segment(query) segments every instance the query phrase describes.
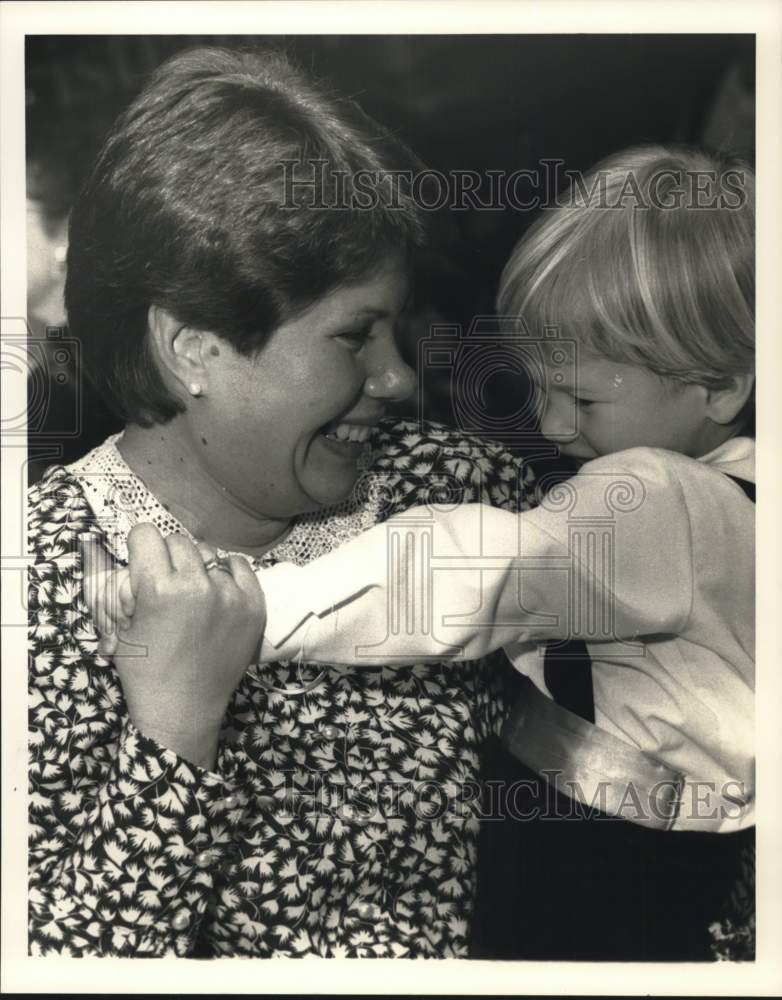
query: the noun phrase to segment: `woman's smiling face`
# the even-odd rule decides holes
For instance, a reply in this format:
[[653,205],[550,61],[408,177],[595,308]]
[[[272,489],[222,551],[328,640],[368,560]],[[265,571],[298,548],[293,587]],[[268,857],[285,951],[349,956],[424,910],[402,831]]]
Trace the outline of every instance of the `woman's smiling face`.
[[371,428],[383,417],[387,403],[409,397],[415,389],[414,373],[400,357],[395,341],[395,328],[410,289],[407,271],[402,256],[388,258],[364,281],[332,291],[297,317],[277,328],[256,356],[243,356],[223,342],[209,367],[208,392],[189,408],[188,424],[208,474],[239,507],[258,516],[284,518],[338,503],[348,496],[357,478],[357,463]]

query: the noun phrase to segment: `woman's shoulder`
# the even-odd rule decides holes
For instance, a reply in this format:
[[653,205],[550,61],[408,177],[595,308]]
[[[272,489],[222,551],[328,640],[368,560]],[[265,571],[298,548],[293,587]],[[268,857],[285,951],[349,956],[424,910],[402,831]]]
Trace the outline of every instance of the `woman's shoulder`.
[[301,565],[340,546],[393,515],[430,502],[451,504],[481,502],[516,512],[534,504],[534,478],[523,462],[499,444],[438,424],[407,419],[386,419],[379,424],[372,436],[367,456],[350,497],[338,506],[298,517],[290,535],[268,555],[273,561],[288,561]]
[[27,489],[27,502],[28,510],[37,517],[43,517],[56,510],[67,511],[80,509],[79,499],[86,503],[84,490],[69,468],[61,465],[54,465],[48,467],[41,478]]
[[37,687],[46,686],[65,654],[70,665],[84,655],[95,657],[97,636],[87,620],[87,610],[83,600],[80,540],[86,532],[102,539],[103,533],[97,524],[80,483],[65,467],[52,465],[28,492],[28,552],[31,559],[28,571],[28,619],[32,674],[32,682]]
[[433,500],[457,502],[482,502],[515,510],[524,509],[534,503],[534,476],[531,469],[520,456],[514,454],[501,444],[473,433],[434,422],[393,418],[381,421],[372,439],[372,457],[367,472],[387,478],[390,487],[415,497],[414,502],[423,503]]
[[35,563],[53,564],[55,560],[72,557],[78,550],[78,537],[86,532],[94,534],[100,533],[91,507],[81,485],[68,468],[61,466],[50,466],[41,479],[30,487],[27,494],[27,525],[28,549]]
[[513,454],[503,445],[479,434],[432,421],[409,418],[390,417],[380,421],[373,435],[372,442],[375,451],[380,454],[396,456],[405,454],[428,453],[436,450],[444,453],[471,456],[487,455],[509,464],[519,465],[522,460]]

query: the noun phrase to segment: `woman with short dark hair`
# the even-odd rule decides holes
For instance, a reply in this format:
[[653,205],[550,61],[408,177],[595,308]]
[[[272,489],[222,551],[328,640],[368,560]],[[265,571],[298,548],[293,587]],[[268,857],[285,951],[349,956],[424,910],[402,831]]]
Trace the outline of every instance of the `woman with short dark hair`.
[[[182,324],[215,332],[244,356],[256,353],[276,327],[334,288],[364,277],[388,252],[409,251],[424,235],[421,217],[409,193],[390,173],[415,170],[414,156],[351,103],[326,96],[280,55],[241,54],[216,49],[188,51],[165,64],[114,127],[71,216],[66,301],[70,326],[81,338],[90,376],[114,401],[114,407],[126,420],[143,425],[167,421],[185,407],[160,376],[146,333],[150,303],[175,315]],[[373,187],[363,193],[355,188],[362,178]],[[377,197],[372,211],[365,208],[372,193]]]
[[[71,215],[66,296],[71,335],[80,340],[86,371],[127,427],[76,463],[51,469],[30,493],[31,756],[30,949],[36,955],[466,956],[477,852],[479,746],[503,718],[501,661],[361,669],[284,662],[260,668],[253,661],[261,599],[251,569],[285,559],[304,564],[387,517],[445,490],[454,502],[491,502],[515,510],[528,503],[529,477],[503,448],[441,427],[383,419],[389,405],[413,393],[414,376],[396,350],[395,328],[408,296],[411,256],[425,232],[404,174],[417,168],[412,154],[351,103],[335,99],[278,56],[196,49],[166,63],[115,126]],[[96,630],[87,610],[79,538],[88,532],[120,563],[131,553],[154,572],[155,602],[137,658],[110,663],[98,655]],[[207,567],[196,553],[196,538],[219,551]]]

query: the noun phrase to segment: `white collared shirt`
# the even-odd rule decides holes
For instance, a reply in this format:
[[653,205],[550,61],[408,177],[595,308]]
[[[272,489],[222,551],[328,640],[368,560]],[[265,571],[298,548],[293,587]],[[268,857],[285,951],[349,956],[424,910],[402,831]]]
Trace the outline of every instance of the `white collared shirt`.
[[474,659],[502,646],[513,664],[544,692],[542,642],[555,638],[583,638],[592,660],[596,725],[686,775],[685,795],[674,829],[734,831],[754,822],[754,506],[730,476],[754,482],[754,440],[736,437],[698,460],[659,449],[636,448],[586,463],[576,476],[551,490],[536,509],[517,515],[473,503],[452,510],[421,506],[394,517],[305,568],[283,564],[259,572],[269,611],[262,655],[271,660],[300,654],[312,660],[370,665],[449,658]]

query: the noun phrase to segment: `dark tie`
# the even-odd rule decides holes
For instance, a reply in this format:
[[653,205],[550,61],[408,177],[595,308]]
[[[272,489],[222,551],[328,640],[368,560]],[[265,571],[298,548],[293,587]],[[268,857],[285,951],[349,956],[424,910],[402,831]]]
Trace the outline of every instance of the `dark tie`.
[[748,498],[755,504],[756,499],[756,492],[755,483],[732,476],[727,477],[731,479],[740,487]]
[[594,722],[594,703],[591,659],[583,640],[572,639],[567,641],[553,640],[547,642],[544,663],[544,679],[547,687],[556,703],[590,722]]

